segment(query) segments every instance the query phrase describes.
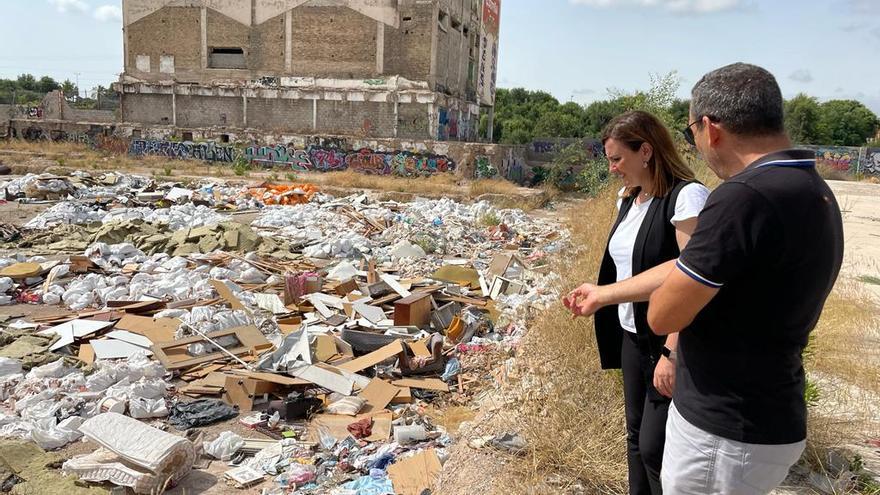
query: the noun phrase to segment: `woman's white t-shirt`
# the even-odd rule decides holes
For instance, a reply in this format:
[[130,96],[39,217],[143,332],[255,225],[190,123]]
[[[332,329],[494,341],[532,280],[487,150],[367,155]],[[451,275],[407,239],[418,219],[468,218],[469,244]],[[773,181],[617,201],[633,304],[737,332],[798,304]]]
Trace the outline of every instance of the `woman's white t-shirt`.
[[[625,279],[632,277],[632,257],[636,238],[649,208],[655,198],[651,198],[640,204],[634,201],[626,216],[621,222],[609,242],[609,252],[615,264],[618,282]],[[675,207],[675,213],[670,222],[674,225],[681,221],[697,217],[702,209],[710,192],[706,187],[698,183],[692,183],[684,186],[679,193]],[[629,332],[636,333],[632,303],[618,304],[619,319],[622,327]],[[625,189],[621,189],[617,205],[618,211],[622,204],[622,197]]]

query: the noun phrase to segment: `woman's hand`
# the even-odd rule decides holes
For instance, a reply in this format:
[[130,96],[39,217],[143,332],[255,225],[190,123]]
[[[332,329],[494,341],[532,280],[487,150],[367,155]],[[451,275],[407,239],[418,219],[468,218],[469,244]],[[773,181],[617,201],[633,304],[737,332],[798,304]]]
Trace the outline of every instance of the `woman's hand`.
[[590,316],[606,305],[601,301],[601,287],[594,284],[585,283],[572,291],[562,299],[562,303],[576,316]]
[[653,385],[662,395],[668,398],[672,398],[675,384],[675,363],[664,356],[661,356],[655,368],[654,372]]

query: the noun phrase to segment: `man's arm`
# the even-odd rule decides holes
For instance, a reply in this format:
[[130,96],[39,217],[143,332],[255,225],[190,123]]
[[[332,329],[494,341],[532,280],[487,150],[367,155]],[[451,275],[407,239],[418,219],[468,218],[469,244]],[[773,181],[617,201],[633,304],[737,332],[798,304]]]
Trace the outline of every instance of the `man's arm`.
[[679,332],[688,326],[696,316],[715,296],[718,292],[719,288],[709,286],[696,280],[679,265],[669,275],[663,284],[651,295],[647,314],[648,323],[654,333],[658,335],[667,335]]

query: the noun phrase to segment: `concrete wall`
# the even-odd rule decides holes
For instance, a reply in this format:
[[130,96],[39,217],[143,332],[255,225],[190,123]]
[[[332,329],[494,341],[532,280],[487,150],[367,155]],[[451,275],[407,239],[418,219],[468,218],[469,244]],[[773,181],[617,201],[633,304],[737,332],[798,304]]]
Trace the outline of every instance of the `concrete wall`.
[[318,7],[302,6],[293,10],[293,62],[294,72],[311,76],[354,79],[367,78],[377,75],[376,54],[376,40],[378,29],[378,22],[347,7]]
[[122,107],[122,120],[125,122],[130,122],[148,125],[170,125],[173,123],[172,100],[171,95],[139,94],[125,94]]
[[[128,53],[125,72],[139,78],[150,80],[170,79],[174,75],[161,73],[159,69],[161,56],[174,56],[175,73],[199,72],[202,70],[201,9],[184,7],[164,7],[159,10],[146,16],[126,29]],[[149,73],[138,69],[138,56],[149,57]]]
[[410,0],[401,2],[400,12],[401,20],[399,29],[386,29],[384,35],[384,68],[386,74],[397,74],[411,80],[428,81],[431,69],[431,57],[432,29],[435,22],[435,9],[433,3],[420,3]]
[[243,102],[236,98],[224,98],[200,96],[188,96],[178,95],[176,99],[177,111],[177,126],[186,128],[210,126],[244,128],[243,111]]
[[363,101],[332,101],[322,100],[317,102],[318,118],[318,128],[330,134],[351,135],[369,137],[379,137],[392,136],[395,123],[393,104]]
[[250,127],[264,129],[270,132],[281,132],[285,131],[306,133],[311,132],[313,123],[313,102],[309,100],[296,100],[274,99],[253,98],[248,100],[248,123]]

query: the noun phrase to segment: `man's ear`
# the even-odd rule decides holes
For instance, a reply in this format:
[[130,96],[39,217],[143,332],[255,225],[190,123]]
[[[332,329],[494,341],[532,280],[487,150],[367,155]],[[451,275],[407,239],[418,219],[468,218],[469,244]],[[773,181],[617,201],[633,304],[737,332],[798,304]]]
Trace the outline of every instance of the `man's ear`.
[[703,124],[706,128],[708,134],[709,144],[713,146],[717,145],[721,137],[721,131],[718,123],[713,121],[708,117],[703,116]]

